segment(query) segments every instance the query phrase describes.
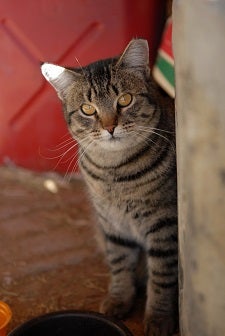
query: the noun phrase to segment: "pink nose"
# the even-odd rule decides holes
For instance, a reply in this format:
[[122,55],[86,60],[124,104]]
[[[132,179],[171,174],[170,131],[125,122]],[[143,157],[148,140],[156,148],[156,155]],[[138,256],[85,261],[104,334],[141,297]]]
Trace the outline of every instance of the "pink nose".
[[114,133],[114,130],[116,126],[114,125],[110,125],[112,126],[105,126],[104,129],[108,131],[111,135]]

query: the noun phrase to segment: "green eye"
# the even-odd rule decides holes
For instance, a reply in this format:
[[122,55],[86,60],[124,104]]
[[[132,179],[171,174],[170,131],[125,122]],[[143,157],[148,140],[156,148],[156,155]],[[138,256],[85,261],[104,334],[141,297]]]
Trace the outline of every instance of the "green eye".
[[82,112],[86,115],[90,115],[89,116],[93,115],[96,111],[95,107],[93,105],[87,104],[83,104],[81,107]]
[[132,95],[128,93],[126,93],[119,97],[118,101],[118,105],[121,107],[125,107],[129,105],[132,101]]

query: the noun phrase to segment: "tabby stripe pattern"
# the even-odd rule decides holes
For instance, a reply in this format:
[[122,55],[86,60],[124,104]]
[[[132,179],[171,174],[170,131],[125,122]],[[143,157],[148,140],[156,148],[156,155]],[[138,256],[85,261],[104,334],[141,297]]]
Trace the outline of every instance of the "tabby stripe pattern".
[[[140,39],[133,39],[119,57],[98,61],[81,68],[66,68],[46,63],[42,67],[42,73],[55,89],[62,102],[65,117],[70,132],[79,145],[79,166],[87,185],[98,219],[100,231],[103,237],[105,253],[111,274],[108,294],[101,307],[101,313],[121,317],[128,313],[134,302],[137,280],[141,277],[146,283],[147,299],[145,313],[145,326],[146,336],[171,336],[175,328],[177,305],[178,251],[177,228],[176,159],[175,138],[174,105],[159,89],[152,79],[149,67],[149,53],[147,41]],[[82,109],[86,105],[87,113]]]

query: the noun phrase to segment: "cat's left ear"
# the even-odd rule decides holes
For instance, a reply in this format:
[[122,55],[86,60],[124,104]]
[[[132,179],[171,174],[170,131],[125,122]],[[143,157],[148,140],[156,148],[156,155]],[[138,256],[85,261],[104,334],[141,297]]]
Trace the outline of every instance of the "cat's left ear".
[[60,99],[63,100],[64,94],[67,88],[75,81],[76,75],[73,71],[57,65],[49,63],[43,63],[41,66],[41,71],[43,75],[46,79],[55,89]]
[[130,42],[119,59],[116,64],[116,66],[122,66],[130,68],[137,68],[135,69],[149,67],[149,51],[148,44],[147,40],[141,39],[134,39],[130,41]]

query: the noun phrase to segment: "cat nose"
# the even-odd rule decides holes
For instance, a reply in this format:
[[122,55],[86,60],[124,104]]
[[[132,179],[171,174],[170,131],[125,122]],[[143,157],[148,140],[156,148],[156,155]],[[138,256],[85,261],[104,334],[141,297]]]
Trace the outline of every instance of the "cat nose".
[[116,126],[114,125],[110,125],[112,126],[105,126],[104,129],[108,131],[112,136],[114,132]]
[[109,134],[113,135],[114,131],[118,124],[118,120],[116,115],[114,115],[107,113],[109,114],[105,114],[101,117],[100,115],[100,122],[103,129],[108,131],[109,133]]

